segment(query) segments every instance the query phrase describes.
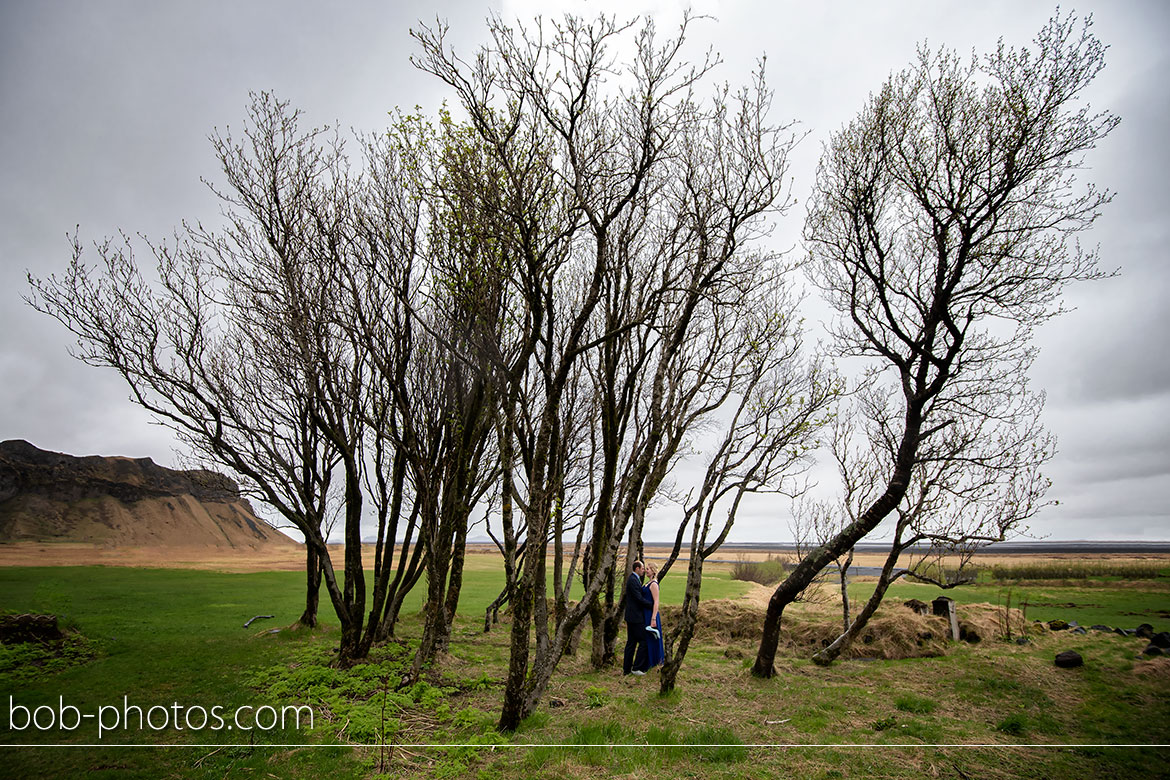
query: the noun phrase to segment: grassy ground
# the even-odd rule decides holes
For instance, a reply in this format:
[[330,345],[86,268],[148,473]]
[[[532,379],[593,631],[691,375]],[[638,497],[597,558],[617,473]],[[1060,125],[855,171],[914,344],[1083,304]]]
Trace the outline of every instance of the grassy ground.
[[[482,611],[498,592],[501,576],[488,561],[471,565],[450,654],[423,683],[402,691],[392,690],[420,627],[417,600],[406,609],[401,642],[381,647],[371,663],[345,673],[329,667],[337,631],[262,633],[289,623],[300,613],[300,576],[290,572],[243,574],[126,568],[17,568],[0,570],[0,610],[54,612],[87,637],[91,660],[59,671],[39,670],[0,653],[0,777],[371,777],[585,778],[598,776],[719,777],[1165,777],[1165,749],[1099,746],[1170,743],[1170,659],[1139,659],[1143,641],[1110,635],[1044,634],[1025,646],[990,640],[976,646],[956,645],[942,658],[840,663],[824,670],[797,654],[781,657],[777,678],[757,681],[747,671],[755,649],[751,642],[707,642],[692,648],[672,697],[658,697],[656,675],[623,679],[616,670],[592,671],[585,656],[566,658],[537,714],[507,739],[493,731],[507,659],[507,627],[482,634]],[[96,725],[40,733],[10,729],[11,706],[59,708],[62,700],[84,712],[125,702],[132,704],[193,707],[308,704],[314,708],[314,728],[271,731],[118,730],[100,740],[142,747],[11,747],[20,744],[96,744]],[[1053,617],[1125,625],[1149,622],[1166,631],[1170,589],[1157,583],[1024,587],[1030,599],[1052,601]],[[704,598],[736,598],[751,587],[715,570],[704,584]],[[1054,653],[1070,647],[1086,657],[1084,668],[1063,671],[1052,664]],[[995,601],[1000,588],[951,591],[959,602]],[[936,592],[899,584],[890,608],[905,598],[932,599]],[[681,597],[677,580],[662,587],[667,604]],[[259,613],[277,615],[243,630],[242,622]],[[383,743],[389,747],[352,747],[330,743]],[[1028,618],[1049,616],[1033,602]],[[436,743],[473,745],[455,748],[419,747]],[[755,747],[780,744],[825,747]]]
[[[1163,579],[1159,582],[1143,581],[1127,582],[1057,581],[1008,584],[989,582],[964,586],[946,591],[945,595],[962,604],[984,603],[1000,605],[1010,603],[1012,607],[1022,609],[1028,621],[1075,620],[1084,626],[1103,624],[1112,627],[1135,628],[1142,623],[1151,623],[1161,631],[1170,629],[1170,580]],[[893,584],[885,597],[886,602],[899,603],[909,599],[929,601],[943,594],[936,586],[903,582]],[[850,596],[858,606],[873,593],[874,583],[862,581],[850,585]]]

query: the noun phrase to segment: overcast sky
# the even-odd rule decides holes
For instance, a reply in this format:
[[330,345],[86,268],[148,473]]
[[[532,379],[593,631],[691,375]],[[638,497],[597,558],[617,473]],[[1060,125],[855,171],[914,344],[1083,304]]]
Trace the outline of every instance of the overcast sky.
[[[42,276],[63,269],[70,255],[66,235],[78,224],[83,241],[122,231],[164,239],[184,219],[214,218],[218,206],[198,177],[216,175],[207,135],[215,128],[241,123],[250,90],[271,90],[305,111],[310,122],[372,130],[385,126],[387,110],[418,105],[432,114],[445,95],[434,79],[411,68],[409,27],[438,16],[448,21],[456,48],[469,55],[485,36],[484,19],[492,10],[521,20],[566,9],[581,13],[655,14],[664,24],[677,22],[682,5],[675,2],[481,3],[222,1],[167,2],[0,0],[0,439],[23,438],[42,448],[74,454],[126,455],[176,465],[173,438],[127,399],[127,390],[114,373],[85,366],[67,355],[70,340],[63,326],[23,304],[26,270]],[[1170,3],[1102,0],[1062,8],[1094,15],[1094,33],[1109,46],[1106,69],[1091,88],[1092,105],[1120,114],[1123,123],[1089,158],[1084,175],[1117,195],[1083,243],[1100,245],[1102,264],[1121,275],[1069,291],[1066,301],[1077,309],[1044,328],[1032,380],[1049,394],[1045,422],[1058,437],[1060,452],[1048,471],[1058,504],[1032,523],[1033,533],[1055,539],[1170,539],[1170,262],[1168,143],[1170,139]],[[709,45],[724,56],[716,77],[736,85],[763,53],[775,95],[774,120],[796,119],[809,134],[793,159],[794,194],[801,202],[776,226],[776,249],[796,245],[821,143],[857,112],[886,76],[908,64],[921,40],[967,52],[1029,41],[1055,9],[1044,2],[734,2],[691,2],[694,11],[717,17],[692,29],[696,52]],[[732,541],[770,541],[788,537],[784,506],[757,502],[740,520]],[[673,537],[670,510],[658,512],[646,538]]]

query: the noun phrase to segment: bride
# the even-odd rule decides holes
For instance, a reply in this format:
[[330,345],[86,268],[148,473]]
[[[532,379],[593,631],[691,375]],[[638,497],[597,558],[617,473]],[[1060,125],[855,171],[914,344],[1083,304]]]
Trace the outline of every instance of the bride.
[[643,591],[653,605],[644,609],[646,616],[648,663],[647,669],[663,664],[664,659],[664,643],[661,618],[659,611],[659,584],[657,580],[657,568],[652,564],[646,563],[646,580],[643,586]]

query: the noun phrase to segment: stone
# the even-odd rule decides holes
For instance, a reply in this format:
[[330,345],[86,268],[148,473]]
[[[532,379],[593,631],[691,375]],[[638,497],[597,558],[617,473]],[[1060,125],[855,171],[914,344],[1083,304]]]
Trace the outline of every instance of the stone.
[[1149,656],[1159,656],[1167,654],[1164,649],[1152,643],[1144,649],[1143,654]]
[[1056,666],[1063,668],[1074,668],[1082,666],[1084,662],[1083,657],[1075,651],[1069,650],[1056,654],[1054,662]]
[[982,637],[971,623],[963,622],[959,626],[959,639],[967,642],[971,644],[976,644],[982,641]]
[[1072,628],[1072,633],[1080,635],[1084,635],[1088,633],[1084,627],[1080,626],[1076,626]]
[[1091,626],[1091,629],[1097,631],[1108,632],[1112,631],[1111,627],[1101,624],[1098,624]]
[[1028,645],[1032,644],[1031,640],[1024,636],[1020,636],[1015,639],[1015,643],[1018,645]]
[[1151,644],[1163,649],[1170,649],[1170,632],[1160,632],[1152,636],[1151,640]]
[[1146,623],[1142,623],[1136,630],[1135,635],[1142,638],[1152,639],[1154,635],[1153,625]]
[[1055,619],[1048,621],[1047,625],[1050,630],[1057,631],[1069,630],[1070,626],[1065,620]]
[[917,599],[910,599],[903,602],[903,606],[910,609],[920,615],[930,615],[930,607],[927,603]]

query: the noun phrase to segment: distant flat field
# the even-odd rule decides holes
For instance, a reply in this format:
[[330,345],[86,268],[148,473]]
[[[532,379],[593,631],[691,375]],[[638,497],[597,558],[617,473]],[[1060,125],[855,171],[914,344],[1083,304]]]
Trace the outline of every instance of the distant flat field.
[[[305,563],[303,551],[297,548],[281,547],[270,550],[237,549],[210,547],[118,547],[82,543],[14,542],[0,544],[0,566],[81,566],[94,565],[163,568],[201,569],[236,572],[275,571],[300,571]],[[1170,561],[1170,545],[1142,545],[1137,549],[1113,549],[1107,544],[1095,545],[1095,549],[1084,549],[1078,545],[1073,549],[1054,543],[1028,546],[1024,550],[999,553],[989,552],[977,556],[977,562],[984,565],[1018,562],[1034,562],[1038,559],[1124,562],[1133,561]],[[706,564],[720,571],[738,559],[761,560],[771,556],[793,556],[790,546],[740,545],[719,549]],[[499,554],[492,543],[469,543],[468,566],[478,570],[498,566]],[[855,554],[854,565],[860,567],[881,567],[885,560],[884,552],[862,551]],[[670,546],[651,545],[644,549],[645,558],[653,562],[665,561],[670,552]],[[331,556],[338,568],[343,560],[343,545],[331,545]],[[372,568],[374,545],[363,545],[363,554],[368,568]]]
[[237,572],[300,570],[305,566],[304,553],[299,548],[281,547],[270,550],[239,549],[208,547],[125,547],[69,542],[13,542],[0,544],[0,566],[120,566],[124,567],[202,569]]
[[[1170,544],[1142,546],[1137,549],[1130,548],[1114,549],[1104,544],[1094,549],[1074,548],[1058,544],[1011,548],[1001,553],[991,551],[977,554],[973,559],[976,564],[984,566],[1029,562],[1033,563],[1039,560],[1068,561],[1128,562],[1139,561],[1164,561],[1170,564]],[[770,557],[795,558],[793,548],[780,545],[774,547],[746,545],[719,549],[708,559],[708,564],[727,565],[740,559],[756,561]],[[888,552],[861,549],[855,552],[852,566],[859,567],[879,568],[884,565]],[[670,552],[670,547],[645,547],[645,555],[649,560],[666,559]],[[905,566],[917,559],[909,553],[904,553],[898,564]],[[956,563],[948,558],[948,563]]]
[[[138,546],[118,547],[107,545],[67,542],[22,542],[0,543],[0,566],[121,566],[125,567],[201,569],[232,572],[299,571],[305,567],[304,547],[282,547],[261,550],[195,546],[144,547]],[[476,568],[492,568],[499,554],[493,544],[468,545]],[[337,569],[343,565],[344,545],[330,545],[330,554]],[[363,555],[367,568],[373,568],[375,545],[363,545]]]

